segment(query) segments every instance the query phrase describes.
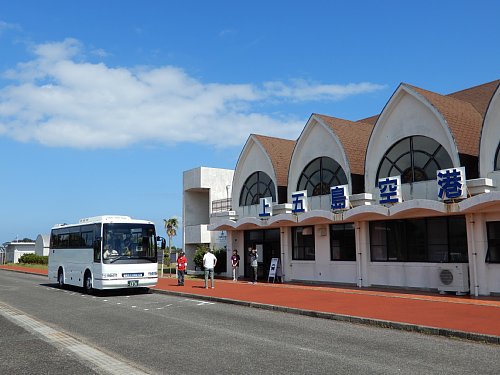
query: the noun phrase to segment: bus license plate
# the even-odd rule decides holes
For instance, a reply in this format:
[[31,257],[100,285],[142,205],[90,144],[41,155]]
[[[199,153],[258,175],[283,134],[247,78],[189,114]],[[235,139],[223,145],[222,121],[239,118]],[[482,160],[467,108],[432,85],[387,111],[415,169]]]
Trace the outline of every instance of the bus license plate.
[[131,287],[137,287],[139,285],[139,281],[137,280],[130,280],[132,281],[128,281],[128,286]]

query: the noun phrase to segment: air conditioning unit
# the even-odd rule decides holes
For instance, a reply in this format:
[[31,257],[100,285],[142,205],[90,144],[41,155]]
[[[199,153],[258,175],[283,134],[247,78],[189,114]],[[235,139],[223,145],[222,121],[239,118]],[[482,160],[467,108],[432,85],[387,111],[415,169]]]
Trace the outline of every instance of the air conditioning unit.
[[457,295],[464,295],[470,291],[469,284],[469,272],[467,263],[462,263],[458,264],[452,264],[440,265],[438,268],[438,290],[443,293],[446,292],[456,292]]

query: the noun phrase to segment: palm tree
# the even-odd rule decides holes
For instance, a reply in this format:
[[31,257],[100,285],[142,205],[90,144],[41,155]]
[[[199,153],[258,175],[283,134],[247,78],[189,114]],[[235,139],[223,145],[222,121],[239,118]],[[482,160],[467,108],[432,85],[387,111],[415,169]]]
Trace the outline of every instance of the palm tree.
[[175,217],[173,217],[169,219],[164,219],[164,227],[166,231],[166,233],[169,239],[169,263],[168,261],[169,267],[169,272],[171,275],[170,259],[172,238],[177,234],[178,223],[178,219]]

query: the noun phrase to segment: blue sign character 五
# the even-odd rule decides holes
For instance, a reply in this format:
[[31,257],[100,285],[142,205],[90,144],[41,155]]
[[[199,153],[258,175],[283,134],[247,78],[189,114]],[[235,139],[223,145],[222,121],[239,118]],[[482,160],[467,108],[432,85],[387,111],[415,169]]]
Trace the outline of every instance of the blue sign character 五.
[[304,204],[305,194],[302,192],[299,192],[292,194],[292,212],[295,213],[301,212],[305,212],[305,208]]

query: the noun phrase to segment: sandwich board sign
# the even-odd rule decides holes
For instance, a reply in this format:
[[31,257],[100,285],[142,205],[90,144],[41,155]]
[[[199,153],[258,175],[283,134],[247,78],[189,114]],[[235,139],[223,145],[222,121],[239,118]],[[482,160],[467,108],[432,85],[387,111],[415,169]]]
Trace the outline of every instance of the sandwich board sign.
[[282,274],[281,269],[280,258],[272,258],[271,261],[268,278],[268,283],[272,277],[273,281],[273,283],[275,282],[276,278],[280,278],[281,281]]

